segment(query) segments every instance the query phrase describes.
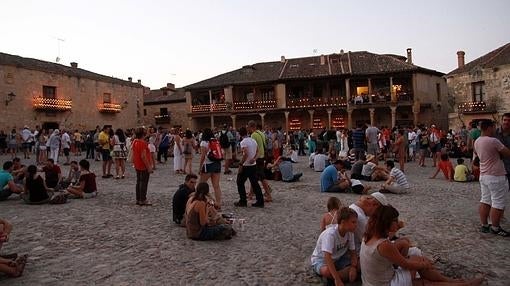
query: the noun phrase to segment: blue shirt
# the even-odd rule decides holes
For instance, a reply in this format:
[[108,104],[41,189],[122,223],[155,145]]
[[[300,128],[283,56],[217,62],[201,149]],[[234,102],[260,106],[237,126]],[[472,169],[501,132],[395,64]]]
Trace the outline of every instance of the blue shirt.
[[8,183],[9,181],[13,181],[13,176],[8,172],[4,170],[0,171],[0,190],[4,188]]
[[360,149],[364,149],[364,144],[365,134],[362,129],[355,129],[352,133],[353,148]]
[[293,171],[293,167],[291,162],[286,160],[283,160],[279,165],[279,169],[281,173],[283,182],[284,181],[290,181],[294,178]]
[[321,192],[326,192],[327,189],[336,183],[337,183],[338,179],[338,174],[337,170],[334,165],[329,165],[331,166],[326,167],[321,174],[320,181],[321,179]]

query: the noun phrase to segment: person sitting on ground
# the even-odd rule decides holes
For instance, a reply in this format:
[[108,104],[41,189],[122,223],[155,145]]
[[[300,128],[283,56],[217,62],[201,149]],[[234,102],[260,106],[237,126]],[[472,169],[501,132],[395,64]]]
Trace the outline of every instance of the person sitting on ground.
[[389,173],[386,168],[382,166],[378,166],[378,159],[377,157],[372,155],[368,155],[366,160],[367,164],[363,165],[362,174],[364,180],[371,181],[384,181],[388,179]]
[[196,185],[196,190],[188,201],[186,208],[185,215],[187,237],[194,240],[220,240],[231,239],[235,234],[235,232],[229,224],[216,224],[216,221],[211,220],[208,214],[212,211],[215,212],[213,204],[208,203],[209,187],[207,183],[203,182]]
[[326,168],[326,161],[328,161],[328,157],[327,155],[323,153],[323,148],[317,148],[317,153],[316,151],[315,156],[313,159],[313,170],[316,172],[320,172],[324,171],[324,168]]
[[[389,205],[387,206],[380,206],[369,219],[365,235],[361,247],[360,256],[360,260],[362,283],[367,286],[412,285],[480,285],[483,279],[477,278],[468,281],[460,279],[452,279],[443,275],[433,267],[432,262],[428,259],[422,256],[416,256],[404,257],[397,245],[389,240],[389,233],[397,231],[399,227],[398,220],[399,212],[393,207]],[[421,278],[416,279],[415,274],[415,270],[419,272]],[[394,268],[395,264],[398,268]]]
[[345,163],[341,160],[337,160],[331,165],[325,168],[320,177],[321,187],[321,192],[346,192],[349,188],[351,184],[351,181],[346,174],[345,169]]
[[464,163],[464,159],[458,157],[457,162],[457,166],[455,167],[454,174],[454,181],[459,182],[465,182],[472,181],[474,177],[470,172],[466,165]]
[[295,146],[293,145],[288,145],[285,149],[286,151],[284,152],[286,157],[290,158],[292,163],[297,163],[298,161],[298,153]]
[[3,169],[0,173],[0,201],[7,200],[9,196],[13,194],[13,193],[20,194],[23,192],[23,189],[14,182],[14,179],[11,173],[13,168],[13,162],[11,161],[6,161],[3,165]]
[[316,152],[312,152],[309,157],[309,167],[312,169],[314,169],[314,160],[317,153]]
[[453,179],[454,173],[454,169],[452,164],[447,154],[441,154],[440,158],[440,162],[437,164],[437,168],[435,172],[430,178],[430,179],[434,179],[440,171],[442,171],[444,175],[445,179],[446,179],[451,182]]
[[45,182],[47,186],[47,187],[52,188],[57,190],[57,187],[62,179],[62,176],[60,167],[53,162],[55,161],[51,158],[48,158],[45,165],[41,171],[45,173]]
[[356,212],[349,208],[345,207],[340,210],[337,221],[339,223],[325,229],[320,235],[317,241],[316,246],[311,257],[311,265],[315,273],[323,277],[334,280],[336,285],[343,285],[342,281],[351,282],[356,280],[358,269],[358,257],[355,251],[354,236],[353,232],[356,230],[357,218]]
[[293,171],[293,166],[290,158],[289,158],[281,156],[276,160],[275,164],[278,168],[281,174],[282,181],[285,182],[294,182],[299,181],[299,178],[304,174],[302,173],[298,173],[294,174]]
[[475,181],[479,181],[480,175],[480,161],[478,157],[475,157],[473,161],[472,162],[472,170],[473,180]]
[[364,166],[366,162],[366,158],[365,155],[361,155],[359,159],[353,164],[352,164],[350,172],[351,174],[351,179],[363,179],[362,172]]
[[[27,255],[18,256],[16,253],[8,255],[0,256],[0,273],[6,274],[10,277],[20,277],[24,270],[27,259]],[[0,251],[2,247],[2,244],[8,242],[10,234],[12,230],[12,226],[9,222],[5,220],[0,218]]]
[[22,196],[23,200],[28,204],[41,204],[48,203],[53,195],[54,189],[48,188],[45,183],[42,177],[37,174],[37,168],[34,164],[27,167],[27,176],[25,182],[25,188],[24,193]]
[[67,177],[61,180],[59,189],[65,189],[71,185],[76,185],[79,181],[80,175],[81,175],[79,166],[77,162],[75,161],[71,161],[70,163],[70,167],[69,172]]
[[173,220],[177,225],[186,226],[183,222],[184,214],[185,214],[186,204],[188,200],[190,195],[195,191],[195,186],[197,182],[198,176],[193,174],[186,175],[184,184],[181,184],[178,189],[174,195],[172,200]]
[[86,159],[82,159],[79,163],[80,169],[81,174],[79,180],[79,185],[74,186],[70,186],[66,189],[65,193],[70,195],[71,198],[80,198],[87,199],[92,198],[97,196],[97,192],[96,177],[94,173],[90,172],[89,167],[90,169],[90,163]]
[[322,233],[326,228],[334,226],[337,222],[338,218],[337,220],[338,213],[342,205],[341,200],[336,197],[330,197],[327,202],[327,208],[328,212],[325,213],[321,219],[320,224],[320,229]]
[[16,157],[12,159],[13,165],[13,170],[11,173],[14,179],[14,182],[19,185],[22,185],[25,177],[26,170],[26,166],[22,164],[20,158]]
[[388,180],[381,186],[380,192],[390,193],[401,194],[409,192],[410,186],[405,175],[402,171],[395,167],[393,160],[388,160],[386,163],[387,170],[390,172]]

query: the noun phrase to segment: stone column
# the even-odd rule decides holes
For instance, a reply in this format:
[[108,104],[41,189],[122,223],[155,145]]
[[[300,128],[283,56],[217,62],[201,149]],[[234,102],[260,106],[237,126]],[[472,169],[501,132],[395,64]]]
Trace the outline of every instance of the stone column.
[[285,84],[277,84],[275,88],[275,97],[277,104],[277,108],[285,108],[287,107],[286,102],[286,88]]
[[348,120],[347,125],[348,129],[352,129],[353,128],[352,121],[352,114],[353,110],[352,109],[348,109],[347,112],[348,115],[347,122]]
[[392,128],[395,127],[396,123],[396,112],[397,106],[390,106],[391,112],[391,126]]
[[332,109],[330,108],[327,109],[328,119],[328,130],[331,129],[332,122],[331,121]]
[[371,78],[368,78],[368,90],[369,102],[372,103],[372,91]]
[[211,112],[210,119],[211,124],[211,128],[214,132],[215,125],[214,124],[214,116]]
[[236,128],[236,115],[231,115],[230,117],[231,117],[232,122],[232,126],[235,130]]
[[259,113],[259,115],[261,118],[261,123],[263,129],[265,126],[265,122],[264,118],[266,114],[267,113]]
[[310,117],[310,128],[313,129],[313,118],[314,110],[308,110]]
[[370,116],[370,125],[373,126],[374,126],[375,120],[375,108],[369,108]]
[[286,111],[284,112],[285,116],[285,130],[288,135],[289,129],[289,116],[290,112],[288,111]]
[[397,99],[396,94],[393,90],[393,78],[391,77],[389,78],[390,82],[390,88],[391,102],[397,102]]
[[345,79],[346,94],[346,98],[348,105],[350,101],[351,92],[350,94],[350,79],[346,78],[348,79]]

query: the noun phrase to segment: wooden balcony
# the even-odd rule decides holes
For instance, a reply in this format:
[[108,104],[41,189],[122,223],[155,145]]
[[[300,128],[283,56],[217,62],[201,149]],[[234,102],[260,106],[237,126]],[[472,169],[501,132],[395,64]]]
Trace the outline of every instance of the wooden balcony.
[[197,105],[193,105],[192,108],[192,112],[211,112],[211,109],[213,112],[220,111],[226,111],[228,108],[229,104],[225,103],[222,103],[218,104],[211,104]]
[[254,101],[238,102],[234,102],[234,110],[251,110],[256,109],[261,110],[274,109],[278,106],[276,100],[263,100],[259,101],[255,100]]
[[54,112],[63,112],[68,111],[72,109],[72,100],[58,99],[50,98],[36,97],[33,101],[33,108],[36,110]]
[[462,114],[469,114],[488,113],[496,113],[497,111],[495,107],[489,106],[483,101],[478,101],[476,102],[468,102],[460,103],[458,106],[458,112]]
[[120,104],[110,103],[103,103],[98,106],[98,108],[99,112],[104,113],[117,113],[121,111],[121,106]]
[[155,122],[157,125],[162,124],[166,124],[170,123],[171,119],[169,114],[165,114],[161,115],[156,115],[154,116]]
[[320,98],[307,98],[287,99],[287,108],[299,108],[320,107],[346,107],[347,103],[345,99],[340,97],[330,97],[324,98],[318,97]]

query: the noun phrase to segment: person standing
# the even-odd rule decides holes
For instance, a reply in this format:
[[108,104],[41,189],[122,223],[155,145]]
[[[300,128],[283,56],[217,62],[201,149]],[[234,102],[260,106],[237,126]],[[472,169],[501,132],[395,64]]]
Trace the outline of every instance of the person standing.
[[365,133],[362,128],[363,124],[359,123],[356,128],[352,133],[353,148],[355,152],[356,159],[359,159],[361,155],[364,155],[365,149]]
[[[498,130],[496,136],[503,144],[506,147],[510,149],[510,113],[506,113],[502,115],[501,129],[500,127]],[[510,158],[503,158],[503,162],[505,167],[507,179],[508,179],[510,183]]]
[[46,144],[49,144],[50,154],[49,158],[53,159],[54,163],[58,163],[58,159],[60,147],[60,131],[57,129],[55,129],[51,135],[48,141],[50,141]]
[[215,200],[215,207],[221,210],[221,190],[219,182],[220,182],[221,168],[221,161],[212,161],[208,158],[208,154],[210,150],[210,143],[213,139],[217,140],[214,135],[213,131],[209,128],[206,128],[202,134],[200,145],[200,158],[199,169],[198,173],[200,177],[199,183],[207,182],[210,178],[214,192]]
[[110,154],[110,138],[109,134],[110,128],[109,126],[105,125],[102,130],[99,134],[98,138],[98,142],[100,146],[102,159],[103,161],[102,166],[102,170],[103,174],[102,178],[110,178],[114,176],[111,174],[111,170],[112,160]]
[[[501,156],[510,158],[510,150],[502,144],[500,140],[492,137],[495,135],[495,125],[493,121],[484,119],[481,123],[481,136],[476,139],[474,143],[474,151],[480,160],[480,180],[481,197],[479,209],[480,220],[482,225],[480,231],[484,233],[491,233],[506,237],[510,236],[510,233],[501,228],[500,223],[508,197],[508,192],[509,186],[504,165]],[[492,226],[487,223],[490,216]]]
[[183,164],[184,160],[184,155],[183,151],[182,138],[179,130],[176,130],[174,136],[174,147],[173,151],[174,157],[174,170],[175,174],[184,174],[184,168]]
[[240,200],[234,204],[239,207],[247,207],[247,199],[245,185],[246,180],[249,179],[251,187],[256,197],[256,203],[251,204],[254,207],[264,207],[264,201],[263,194],[257,179],[257,169],[256,163],[259,151],[257,142],[253,138],[249,137],[246,127],[241,127],[238,132],[243,139],[240,143],[242,154],[243,154],[239,166],[237,178],[237,187],[240,199]]
[[257,144],[258,149],[257,154],[258,157],[256,161],[257,178],[261,182],[264,189],[264,194],[266,202],[271,202],[272,198],[271,194],[272,190],[267,179],[265,177],[265,171],[264,173],[265,165],[265,159],[266,139],[264,134],[261,130],[261,125],[257,125],[252,119],[248,123],[247,131],[251,133],[251,138],[255,140]]
[[64,156],[66,157],[66,162],[63,164],[65,165],[69,165],[70,161],[70,155],[71,139],[67,131],[68,130],[63,130],[63,133],[61,137],[61,145],[63,149]]
[[122,178],[123,180],[125,177],[125,159],[127,158],[126,149],[126,137],[124,131],[121,129],[117,129],[113,137],[113,157],[115,161],[116,179]]
[[378,155],[378,135],[380,132],[378,128],[372,125],[369,125],[365,132],[367,145],[367,153],[374,155],[377,159]]
[[28,126],[24,126],[24,127],[21,132],[22,143],[22,147],[24,155],[24,159],[30,159],[29,154],[30,156],[31,145],[33,141],[33,135]]
[[140,206],[148,206],[152,205],[147,199],[147,191],[150,175],[153,171],[153,164],[152,159],[148,145],[144,138],[146,135],[146,128],[140,127],[135,130],[135,138],[132,144],[131,151],[133,152],[132,157],[134,167],[136,171],[137,176],[136,185],[136,204]]

